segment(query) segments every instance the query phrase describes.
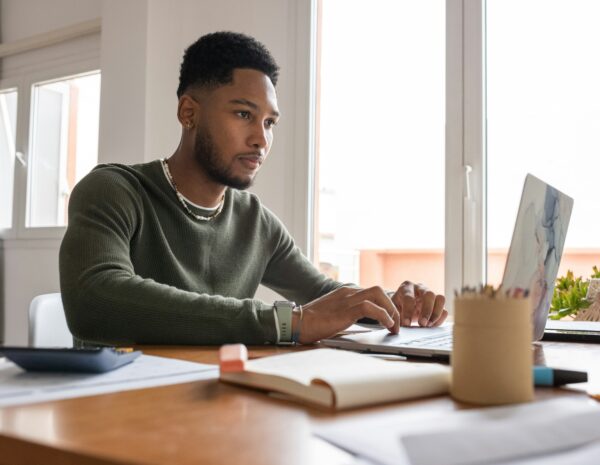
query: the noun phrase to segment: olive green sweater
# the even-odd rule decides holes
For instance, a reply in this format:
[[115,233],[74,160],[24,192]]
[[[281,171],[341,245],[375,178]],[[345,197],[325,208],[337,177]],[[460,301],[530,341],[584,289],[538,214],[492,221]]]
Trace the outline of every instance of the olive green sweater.
[[[232,189],[226,191],[222,212],[212,221],[197,220],[184,210],[158,161],[132,166],[101,164],[76,185],[69,202],[69,224],[60,249],[60,280],[62,297],[69,327],[76,339],[94,344],[215,344],[238,342],[250,344],[278,343],[278,332],[273,305],[253,299],[260,282],[298,304],[306,303],[340,286],[338,282],[326,278],[305,258],[277,217],[260,203],[256,195]],[[206,215],[210,213],[188,205],[196,213]]]

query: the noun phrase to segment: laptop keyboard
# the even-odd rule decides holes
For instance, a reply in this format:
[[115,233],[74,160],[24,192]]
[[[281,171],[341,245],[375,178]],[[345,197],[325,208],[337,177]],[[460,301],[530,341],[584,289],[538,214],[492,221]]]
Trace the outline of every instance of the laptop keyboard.
[[446,334],[442,334],[438,336],[428,336],[420,339],[416,339],[409,342],[403,344],[409,346],[429,347],[433,348],[452,349],[452,340],[453,338],[451,333]]

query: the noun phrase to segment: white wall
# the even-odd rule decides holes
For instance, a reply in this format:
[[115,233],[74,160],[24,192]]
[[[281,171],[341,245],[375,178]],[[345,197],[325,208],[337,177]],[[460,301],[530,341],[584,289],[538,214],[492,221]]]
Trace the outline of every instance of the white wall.
[[[308,140],[307,136],[309,105],[308,88],[310,0],[176,0],[105,0],[101,3],[93,0],[3,0],[0,14],[3,40],[5,30],[12,40],[101,16],[102,20],[101,57],[102,83],[99,147],[99,162],[138,163],[169,155],[174,151],[179,140],[179,128],[176,118],[176,91],[179,67],[184,48],[205,33],[220,30],[231,30],[250,34],[265,44],[272,52],[282,69],[277,89],[282,119],[276,130],[274,147],[253,189],[269,207],[283,220],[304,250],[307,246]],[[25,344],[27,339],[27,307],[32,297],[40,293],[58,291],[58,241],[20,242],[13,239],[4,249],[4,296],[0,295],[5,309],[5,343],[10,344]],[[269,293],[262,291],[259,296],[268,300]]]
[[149,78],[147,66],[147,22],[149,6],[147,0],[104,0],[102,11],[101,68],[102,73],[98,163],[123,163],[127,164],[140,163],[144,161],[146,129],[146,83]]
[[49,32],[63,27],[97,18],[101,15],[102,2],[95,0],[1,0],[0,30],[2,42],[11,42],[38,34]]

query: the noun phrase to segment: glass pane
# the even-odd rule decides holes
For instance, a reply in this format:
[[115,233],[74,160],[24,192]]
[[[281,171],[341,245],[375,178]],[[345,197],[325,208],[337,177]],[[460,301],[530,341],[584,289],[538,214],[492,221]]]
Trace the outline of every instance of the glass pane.
[[444,292],[444,218],[445,32],[445,1],[347,0],[321,0],[320,45],[317,199],[317,259],[322,271],[342,281],[368,286],[378,284],[392,290],[406,279],[426,283],[437,292]]
[[27,227],[62,226],[67,225],[67,208],[69,195],[74,185],[97,164],[100,91],[100,72],[51,82],[37,84],[33,86],[32,135],[29,179]]
[[17,91],[11,90],[0,92],[0,228],[12,228],[13,194],[15,154],[16,122],[17,112]]
[[524,177],[528,171],[574,198],[575,202],[559,273],[561,277],[569,268],[578,276],[590,277],[593,265],[600,265],[600,237],[598,226],[600,203],[596,194],[600,167],[600,63],[597,58],[600,30],[597,24],[600,13],[600,2],[593,0],[487,0],[487,46],[488,204],[488,265],[489,281],[496,284],[501,281],[504,262],[511,237]]

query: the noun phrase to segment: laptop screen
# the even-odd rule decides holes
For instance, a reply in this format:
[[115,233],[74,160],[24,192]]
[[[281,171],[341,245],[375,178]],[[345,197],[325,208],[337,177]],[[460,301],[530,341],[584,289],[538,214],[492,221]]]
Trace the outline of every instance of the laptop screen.
[[533,310],[533,339],[538,341],[542,338],[547,319],[570,218],[574,200],[529,173],[526,178],[505,268],[502,284],[503,289],[518,293],[527,289],[532,300]]

